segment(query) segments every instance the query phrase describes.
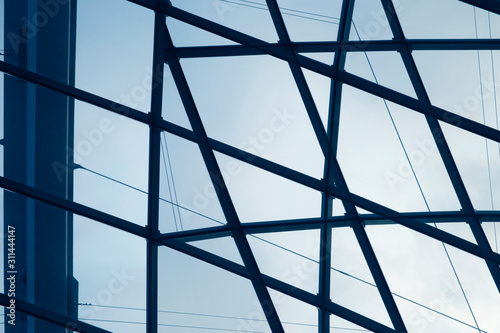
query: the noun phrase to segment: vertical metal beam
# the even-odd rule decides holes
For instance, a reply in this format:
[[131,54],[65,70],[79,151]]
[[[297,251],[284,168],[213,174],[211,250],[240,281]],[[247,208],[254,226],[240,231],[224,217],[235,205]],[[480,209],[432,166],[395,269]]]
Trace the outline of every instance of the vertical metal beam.
[[182,68],[178,57],[175,53],[175,49],[168,30],[165,26],[166,41],[166,46],[169,50],[166,54],[166,60],[170,67],[175,82],[192,128],[197,140],[199,148],[210,178],[215,190],[228,224],[234,227],[233,234],[236,245],[244,263],[250,274],[251,282],[253,286],[270,327],[273,332],[284,332],[284,330],[261,274],[258,266],[252,252],[224,180],[213,151],[210,146],[208,138]]
[[[152,70],[151,113],[151,121],[149,129],[149,153],[148,216],[147,261],[147,286],[146,333],[154,333],[158,332],[158,245],[155,241],[155,237],[159,234],[159,207],[160,185],[160,168],[161,130],[157,127],[161,120],[162,111],[163,75],[164,60],[163,55],[165,37],[165,17],[162,13],[155,12],[153,58]],[[157,0],[158,3],[163,0]]]
[[[319,288],[322,305],[319,312],[319,324],[318,331],[321,333],[330,333],[330,314],[324,307],[330,302],[331,284],[331,273],[332,229],[328,227],[327,219],[332,216],[333,208],[333,198],[328,194],[323,192],[322,205],[322,211],[324,223],[321,229],[320,262],[320,267]],[[329,144],[329,152],[327,158],[325,158],[324,177],[329,188],[335,186],[335,180],[331,166],[332,160],[337,157],[338,140],[340,116],[342,88],[343,83],[332,79],[331,81],[329,111],[328,116],[327,133]],[[348,40],[351,26],[354,4],[354,0],[344,0],[342,4],[339,26],[337,36],[337,42],[341,44]],[[333,67],[334,75],[344,69],[346,56],[345,50],[340,47],[338,51],[335,55]]]

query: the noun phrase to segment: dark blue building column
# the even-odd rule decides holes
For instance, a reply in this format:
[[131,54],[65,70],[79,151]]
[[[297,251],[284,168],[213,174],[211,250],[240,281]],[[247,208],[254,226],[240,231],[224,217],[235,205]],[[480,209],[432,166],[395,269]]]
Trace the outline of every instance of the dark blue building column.
[[[68,148],[73,146],[73,99],[45,88],[5,75],[4,86],[4,173],[5,177],[67,199],[72,199],[73,185],[71,168],[62,176],[54,171],[53,163],[64,161],[66,166],[71,164]],[[4,198],[4,235],[8,235],[8,226],[16,228],[16,297],[52,311],[77,318],[77,281],[73,278],[72,229],[72,215],[58,208],[6,191]],[[74,77],[76,1],[60,0],[18,0],[5,2],[5,61],[9,63],[70,85],[74,85]],[[29,332],[66,332],[65,328],[34,318],[28,318],[17,311],[14,325],[8,325],[9,317],[5,318],[6,333]],[[5,280],[5,290],[9,291],[9,282]],[[8,252],[5,247],[4,259],[6,264]],[[7,277],[9,269],[5,264],[4,273]]]

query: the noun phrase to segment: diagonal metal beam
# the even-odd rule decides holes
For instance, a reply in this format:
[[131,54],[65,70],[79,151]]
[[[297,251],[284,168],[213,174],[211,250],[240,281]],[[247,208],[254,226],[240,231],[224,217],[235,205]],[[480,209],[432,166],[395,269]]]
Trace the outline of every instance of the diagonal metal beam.
[[[175,53],[167,53],[166,61],[169,65],[176,85],[179,92],[193,131],[195,135],[204,161],[224,214],[229,225],[234,226],[233,235],[236,244],[243,261],[250,274],[252,283],[265,315],[273,332],[284,332],[282,325],[268,291],[262,280],[262,276],[247,239],[241,227],[241,224],[223,178],[214,154],[210,146],[208,138],[186,79],[178,58]],[[168,29],[165,24],[165,45],[169,48],[173,49],[173,44]]]
[[459,0],[459,1],[478,7],[483,9],[497,14],[500,15],[500,1],[498,0]]
[[[473,205],[445,137],[437,120],[432,115],[426,115],[426,119],[448,174],[463,210],[473,213],[474,209]],[[421,102],[422,101],[429,109],[432,105],[425,88],[412,55],[411,50],[407,44],[400,52],[418,98]],[[381,0],[385,12],[395,39],[401,41],[405,40],[404,33],[391,0]],[[468,220],[470,227],[478,245],[488,251],[493,252],[491,247],[478,217],[474,214],[474,218]],[[486,263],[499,292],[500,292],[500,266],[491,261],[486,260]]]

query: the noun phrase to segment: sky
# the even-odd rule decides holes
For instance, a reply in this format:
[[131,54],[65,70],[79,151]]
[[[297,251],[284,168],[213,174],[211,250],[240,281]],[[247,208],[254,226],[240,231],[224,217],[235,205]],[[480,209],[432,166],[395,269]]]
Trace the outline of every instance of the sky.
[[[288,65],[270,56],[181,59],[181,64],[208,136],[321,180],[324,160]],[[461,208],[423,115],[344,84],[340,122],[338,160],[351,192],[400,212],[451,211]],[[477,332],[477,324],[485,332],[500,332],[500,324],[488,314],[500,311],[500,299],[484,261],[398,225],[368,226],[366,230],[409,332]],[[82,0],[78,2],[76,65],[76,87],[145,112],[149,111],[154,13],[124,0]],[[147,224],[148,126],[82,102],[76,102],[74,161],[82,167],[75,171],[75,201],[141,225]],[[75,276],[80,285],[80,319],[115,332],[145,332],[146,248],[145,240],[75,215]],[[205,332],[207,327],[238,331],[271,332],[249,281],[168,248],[159,249],[159,332]],[[497,129],[498,51],[413,51],[413,55],[432,104]],[[226,224],[226,220],[215,195],[197,145],[165,132],[162,136],[160,230],[165,233]],[[215,154],[241,223],[301,218],[321,217],[321,193],[219,153]],[[424,1],[393,1],[407,38],[477,38],[488,38],[499,33],[500,18],[454,0]],[[318,252],[319,230],[247,235],[261,271],[314,294],[318,293]],[[392,327],[351,228],[332,229],[332,301]],[[440,123],[476,210],[494,210],[500,205],[499,145],[444,123]],[[173,0],[172,5],[268,42],[278,41],[269,13],[261,8],[263,1]],[[341,4],[340,0],[278,1],[292,41],[336,40]],[[345,71],[408,95],[416,96],[399,53],[393,52],[349,53]],[[378,1],[357,0],[353,14],[355,26],[351,31],[350,40],[389,40],[393,37]],[[272,297],[286,332],[317,332],[317,309],[271,290]],[[166,21],[175,46],[216,45],[235,44],[168,17]],[[164,77],[163,118],[181,126],[191,129],[167,63]],[[304,69],[304,73],[324,125],[328,118],[330,79]],[[242,262],[232,237],[190,243],[236,263]],[[439,228],[474,242],[472,234],[465,223],[439,224]],[[351,332],[361,328],[332,315],[332,333]],[[497,226],[488,221],[482,225],[495,251]],[[312,58],[331,64],[333,54],[310,54]],[[335,200],[333,216],[344,214],[340,201]],[[411,172],[406,153],[417,177]]]

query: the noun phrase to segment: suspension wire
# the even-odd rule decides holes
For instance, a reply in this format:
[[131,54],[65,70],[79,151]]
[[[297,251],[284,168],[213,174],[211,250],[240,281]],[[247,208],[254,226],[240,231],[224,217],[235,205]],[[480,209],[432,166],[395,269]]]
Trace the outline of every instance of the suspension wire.
[[[414,178],[417,184],[420,193],[424,201],[426,207],[429,212],[431,212],[429,205],[415,171],[401,137],[387,103],[385,99],[383,99],[384,104],[387,111],[390,117],[391,121],[403,150],[406,158],[408,162]],[[455,278],[456,278],[473,319],[479,332],[481,332],[478,324],[461,282],[455,267],[452,261],[447,248],[443,241],[441,242],[447,258],[450,264],[454,274]],[[376,77],[373,67],[369,58],[367,52],[363,52],[370,68],[372,74],[376,83],[379,84],[378,80]],[[361,38],[357,28],[353,20],[353,26],[355,30],[357,37],[361,42]],[[434,224],[435,228],[439,229],[435,221]]]
[[[169,324],[164,324],[158,323],[158,326],[167,327],[185,328],[198,329],[217,331],[234,332],[241,332],[241,330],[227,329],[214,327],[198,326],[185,325]],[[87,321],[106,322],[110,323],[131,324],[146,325],[146,322],[126,321],[117,320],[101,319],[84,319]],[[264,333],[266,332],[258,331],[246,331],[244,332],[255,333]]]
[[[158,310],[159,313],[164,313],[171,314],[192,316],[214,318],[218,318],[236,320],[245,320],[257,322],[268,322],[264,319],[252,318],[247,318],[235,316],[230,316],[210,314],[205,314],[199,313],[178,311],[164,310]],[[143,308],[128,307],[120,306],[100,305],[96,305],[88,303],[78,303],[79,306],[88,306],[102,308],[106,308],[122,310],[141,311],[147,311]],[[318,327],[314,324],[300,323],[296,322],[282,321],[283,324],[299,326],[312,327]],[[340,327],[331,326],[330,328],[347,330],[356,331],[369,332],[365,329],[352,329]],[[85,320],[92,320],[90,319],[82,319]]]
[[[148,192],[133,186],[120,181],[100,173],[87,168],[77,164],[75,169],[78,168],[82,169],[99,176],[105,178],[109,180],[137,191],[147,195],[149,193]],[[166,199],[160,197],[159,200],[170,204],[179,208],[190,212],[194,214],[220,224],[224,224],[225,223],[215,219],[203,214],[184,206],[175,203]]]
[[[493,95],[495,112],[496,128],[498,131],[499,129],[498,111],[497,102],[496,87],[495,72],[494,59],[493,54],[493,50],[490,50],[490,55],[492,72],[493,88]],[[494,235],[496,252],[498,252],[498,239],[497,235],[496,226],[497,222],[496,221],[493,223],[494,231]],[[488,18],[489,36],[490,40],[492,38],[491,25],[490,12],[488,12]],[[496,143],[499,149],[499,158],[500,156],[500,144]],[[494,209],[494,202],[492,198],[492,209]]]
[[[255,4],[255,5],[250,5],[239,2],[238,2],[231,0],[218,0],[220,1],[233,4],[235,5],[268,11],[267,5],[255,2],[248,1],[244,1],[245,2]],[[339,24],[339,22],[334,22],[301,15],[283,12],[281,14],[285,15],[302,18],[311,20],[321,22],[332,24]],[[338,18],[323,15],[305,12],[296,10],[286,9],[287,10],[294,12],[303,13],[311,16],[324,17],[332,19],[339,20]],[[262,7],[256,6],[256,5],[260,5]],[[239,0],[241,1],[243,2],[243,0]],[[280,9],[284,9],[286,8],[282,8]]]
[[[171,187],[170,188],[169,174],[166,161],[166,155],[164,151],[164,149],[163,140],[160,140],[160,144],[162,153],[162,158],[165,170],[165,171],[169,193],[171,199],[173,202],[173,197]],[[179,230],[177,223],[176,213],[175,210],[175,206],[171,205],[174,221],[176,232],[180,231]],[[179,217],[180,219],[180,215],[179,213]]]
[[[164,138],[165,147],[167,155],[168,163],[169,166],[173,189],[174,195],[179,217],[179,222],[181,231],[183,231],[182,220],[178,203],[178,199],[177,194],[174,177],[173,174],[173,170],[171,164],[171,160],[169,152],[166,138],[166,134],[164,132],[163,140]],[[172,200],[174,199],[173,197]]]

